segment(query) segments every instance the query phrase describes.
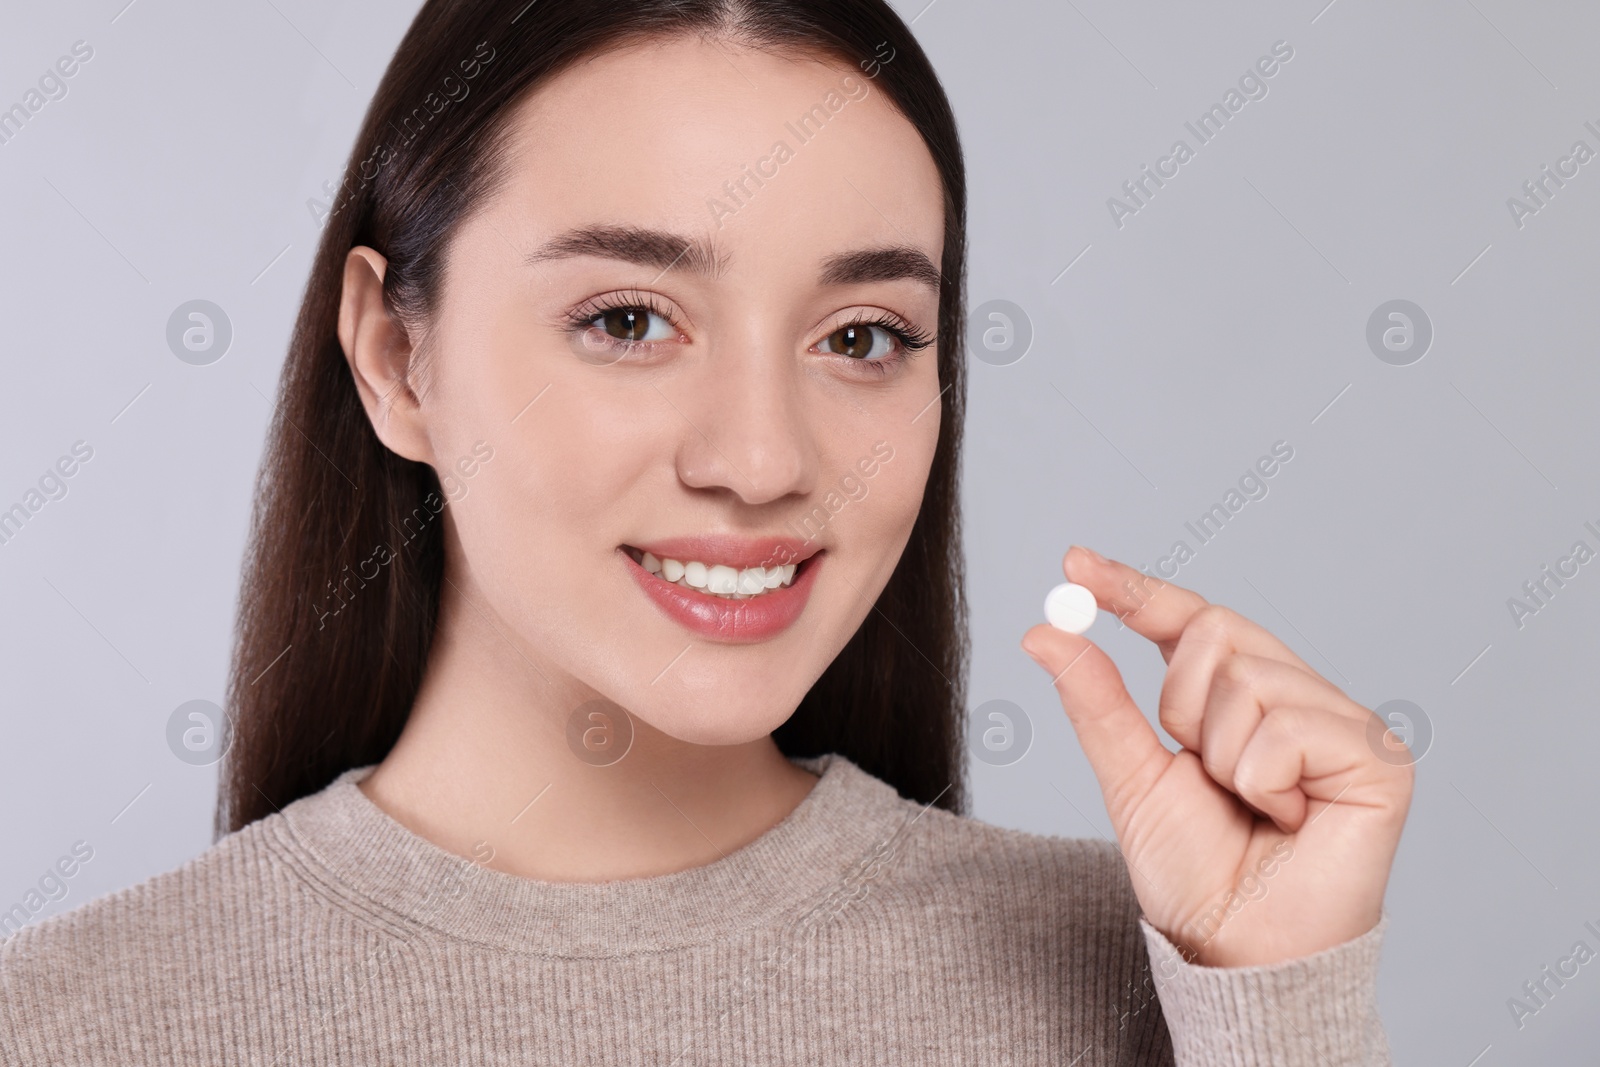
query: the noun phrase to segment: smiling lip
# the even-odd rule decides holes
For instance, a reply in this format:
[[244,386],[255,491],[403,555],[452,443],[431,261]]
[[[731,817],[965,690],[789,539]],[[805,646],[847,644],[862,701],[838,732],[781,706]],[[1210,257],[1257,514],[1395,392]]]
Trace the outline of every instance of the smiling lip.
[[[617,555],[641,589],[665,615],[692,632],[705,638],[728,643],[751,643],[768,639],[786,630],[803,612],[822,561],[822,552],[809,544],[788,537],[751,540],[714,537],[689,537],[618,547]],[[798,564],[792,583],[747,599],[732,600],[674,584],[644,569],[627,551],[628,546],[662,557],[738,567],[777,566],[793,562]]]
[[627,546],[655,555],[658,559],[669,558],[687,562],[693,560],[709,565],[721,564],[740,569],[760,566],[773,567],[799,562],[817,553],[819,549],[809,542],[783,537],[751,539],[724,536],[708,535],[672,538],[649,542],[634,542]]

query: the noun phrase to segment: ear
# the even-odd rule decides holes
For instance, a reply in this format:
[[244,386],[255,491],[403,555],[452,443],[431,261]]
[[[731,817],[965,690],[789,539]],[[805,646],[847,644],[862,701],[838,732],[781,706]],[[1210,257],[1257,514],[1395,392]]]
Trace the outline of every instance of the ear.
[[386,447],[409,460],[432,462],[432,450],[420,401],[408,381],[413,357],[412,342],[384,305],[382,282],[388,265],[384,256],[368,246],[352,247],[345,260],[337,334],[365,410],[378,437]]

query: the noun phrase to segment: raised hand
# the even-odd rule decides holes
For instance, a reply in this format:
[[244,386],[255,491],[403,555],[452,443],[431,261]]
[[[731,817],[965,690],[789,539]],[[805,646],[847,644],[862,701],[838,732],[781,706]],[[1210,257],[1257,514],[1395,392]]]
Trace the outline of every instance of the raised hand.
[[1169,751],[1132,699],[1114,662],[1090,640],[1040,624],[1025,633],[1021,646],[1049,673],[1097,778],[1144,917],[1197,963],[1218,967],[1276,963],[1338,945],[1370,930],[1380,919],[1384,891],[1411,795],[1413,774],[1405,748],[1370,710],[1353,702],[1263,627],[1196,594],[1075,546],[1063,561],[1067,578],[1092,590],[1101,609],[1115,612],[1130,629],[1154,642],[1168,665],[1159,703],[1159,722],[1182,748]]

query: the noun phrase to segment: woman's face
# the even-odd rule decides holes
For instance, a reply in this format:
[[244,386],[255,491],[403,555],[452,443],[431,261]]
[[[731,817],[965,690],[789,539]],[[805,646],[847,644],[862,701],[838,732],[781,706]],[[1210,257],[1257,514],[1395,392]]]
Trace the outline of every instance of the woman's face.
[[562,712],[601,695],[677,739],[719,745],[761,738],[783,722],[865,618],[896,565],[920,507],[942,417],[935,335],[944,219],[940,178],[922,139],[861,70],[676,39],[599,55],[545,84],[515,112],[503,185],[459,230],[449,252],[442,298],[423,345],[427,381],[416,415],[445,488],[449,578],[536,667],[528,676]]

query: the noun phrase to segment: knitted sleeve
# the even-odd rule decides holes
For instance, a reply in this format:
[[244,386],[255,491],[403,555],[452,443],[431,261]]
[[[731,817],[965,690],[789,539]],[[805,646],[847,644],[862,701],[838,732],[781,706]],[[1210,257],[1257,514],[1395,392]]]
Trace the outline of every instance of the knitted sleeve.
[[1354,939],[1324,951],[1272,965],[1212,968],[1186,962],[1172,943],[1142,916],[1139,921],[1148,953],[1160,1016],[1170,1033],[1177,1067],[1386,1067],[1392,1062],[1377,1007],[1376,981],[1380,944],[1389,919],[1386,912],[1374,928]]

